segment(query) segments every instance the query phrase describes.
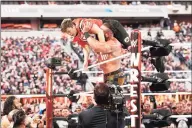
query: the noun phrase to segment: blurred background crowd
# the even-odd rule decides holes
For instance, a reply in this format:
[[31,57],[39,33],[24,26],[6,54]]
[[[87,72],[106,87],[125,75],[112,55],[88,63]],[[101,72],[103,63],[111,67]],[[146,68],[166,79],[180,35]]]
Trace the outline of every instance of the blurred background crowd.
[[[62,71],[66,72],[70,68],[81,68],[81,64],[83,60],[83,53],[81,47],[76,43],[72,43],[65,38],[61,38],[45,36],[39,35],[39,37],[21,37],[1,37],[1,48],[2,52],[1,61],[2,62],[1,67],[2,78],[1,87],[1,94],[45,94],[45,72],[47,68],[45,62],[47,58],[56,57],[62,58],[62,62],[63,66],[58,68],[57,67],[57,71]],[[187,47],[186,45],[180,46],[174,46],[172,52],[169,56],[165,57],[165,69],[168,71],[187,70],[191,70],[191,52],[190,43],[192,40],[191,35],[187,40],[184,38],[183,42],[179,42],[177,35],[173,40],[177,40],[176,42],[174,41],[171,43],[182,43],[189,44]],[[54,76],[54,93],[63,93],[71,90],[72,89],[79,91],[85,90],[85,87],[82,86],[83,80],[76,81],[70,79],[68,75],[62,75],[58,76]],[[172,85],[171,91],[176,91],[180,90],[185,91],[191,91],[190,84],[185,84],[189,82],[172,82],[171,87]],[[142,58],[142,71],[155,71],[155,67],[151,63],[151,58]],[[169,77],[177,79],[186,79],[190,77],[190,72],[183,72],[177,73],[169,73]],[[130,56],[123,58],[122,61],[122,68],[125,72],[129,70],[128,66],[130,62]],[[92,53],[89,60],[89,65],[96,63],[96,59],[94,54]],[[92,74],[92,76],[98,76],[102,74]],[[99,70],[98,68],[93,68],[92,71]],[[147,76],[150,73],[146,73]]]

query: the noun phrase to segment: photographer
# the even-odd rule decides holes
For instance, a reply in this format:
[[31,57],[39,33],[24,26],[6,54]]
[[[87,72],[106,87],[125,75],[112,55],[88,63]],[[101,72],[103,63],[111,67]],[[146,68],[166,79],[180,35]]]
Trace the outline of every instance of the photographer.
[[[94,89],[94,98],[97,105],[91,108],[80,113],[78,119],[78,127],[76,128],[116,128],[116,127],[120,128],[124,128],[124,118],[122,115],[122,113],[119,113],[118,115],[114,112],[105,109],[109,104],[109,99],[110,91],[109,87],[105,84],[103,83],[99,83],[101,84],[96,85]],[[118,123],[117,121],[118,119]]]

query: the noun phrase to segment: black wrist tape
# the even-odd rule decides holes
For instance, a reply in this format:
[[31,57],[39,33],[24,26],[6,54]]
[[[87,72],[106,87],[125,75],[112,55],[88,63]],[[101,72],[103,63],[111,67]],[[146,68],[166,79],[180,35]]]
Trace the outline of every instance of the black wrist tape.
[[85,32],[84,35],[86,39],[90,37],[90,34],[87,32]]

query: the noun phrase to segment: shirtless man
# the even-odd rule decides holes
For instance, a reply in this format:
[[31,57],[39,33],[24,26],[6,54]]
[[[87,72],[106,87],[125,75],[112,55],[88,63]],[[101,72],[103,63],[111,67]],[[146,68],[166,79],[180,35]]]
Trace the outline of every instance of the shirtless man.
[[64,19],[61,24],[61,31],[68,36],[74,37],[73,38],[73,42],[77,42],[83,49],[84,57],[84,66],[85,70],[88,65],[88,62],[90,50],[91,47],[87,44],[86,40],[82,31],[85,26],[86,28],[86,24],[89,24],[90,27],[86,30],[91,34],[96,35],[96,38],[101,42],[105,42],[105,39],[104,34],[101,28],[100,28],[103,23],[107,23],[109,24],[109,28],[113,31],[114,35],[114,37],[125,47],[123,48],[127,48],[129,44],[128,45],[129,40],[128,35],[124,28],[118,21],[114,20],[107,20],[103,21],[99,19],[82,18],[78,18],[73,20],[69,19]]
[[[109,24],[105,23],[100,27],[103,31],[105,36],[106,42],[101,42],[90,36],[90,35],[88,32],[89,28],[91,27],[90,25],[86,25],[83,30],[84,31],[84,35],[86,39],[88,44],[92,49],[98,56],[98,62],[100,62],[108,60],[122,55],[124,51],[121,44],[114,36],[113,32],[106,26],[109,26]],[[118,59],[101,65],[100,64],[100,68],[103,70],[104,74],[104,81],[109,83],[112,84],[119,85],[123,85],[125,81],[125,76],[121,68],[121,59]]]

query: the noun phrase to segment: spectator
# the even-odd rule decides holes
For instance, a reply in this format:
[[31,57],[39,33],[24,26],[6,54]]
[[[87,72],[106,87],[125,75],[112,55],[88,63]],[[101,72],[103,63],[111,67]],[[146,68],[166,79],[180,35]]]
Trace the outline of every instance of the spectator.
[[14,113],[12,119],[13,117],[13,122],[14,122],[13,126],[14,128],[25,127],[28,125],[26,124],[25,123],[26,116],[24,111],[22,110],[18,110],[18,111]]
[[149,102],[145,102],[143,106],[143,114],[145,115],[149,115],[151,113],[152,107],[151,109],[151,104]]
[[19,98],[18,100],[15,96],[11,96],[7,98],[4,103],[3,110],[3,114],[1,126],[2,128],[6,128],[10,125],[10,121],[8,119],[8,115],[12,110],[16,109],[20,109],[21,107],[21,103],[19,102]]

